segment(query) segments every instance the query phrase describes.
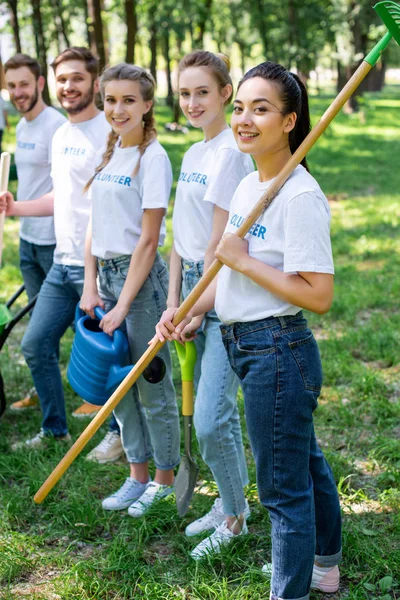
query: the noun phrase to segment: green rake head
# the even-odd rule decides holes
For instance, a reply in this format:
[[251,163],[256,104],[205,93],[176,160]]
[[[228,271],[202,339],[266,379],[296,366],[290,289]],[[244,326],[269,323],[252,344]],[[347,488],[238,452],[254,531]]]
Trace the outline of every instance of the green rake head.
[[364,60],[372,66],[374,66],[379,59],[382,53],[393,37],[400,46],[400,5],[389,0],[385,1],[380,2],[373,7],[386,26],[388,31],[385,35],[365,58]]
[[394,2],[390,1],[383,1],[378,3],[373,7],[387,28],[392,37],[396,40],[396,41],[400,46],[400,5]]

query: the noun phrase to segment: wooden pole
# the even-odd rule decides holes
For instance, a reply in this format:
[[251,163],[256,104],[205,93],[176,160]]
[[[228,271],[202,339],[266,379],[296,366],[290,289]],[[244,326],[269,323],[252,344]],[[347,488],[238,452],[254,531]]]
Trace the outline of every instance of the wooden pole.
[[[10,154],[7,152],[2,152],[0,160],[0,191],[2,192],[8,190],[8,186],[10,165]],[[1,268],[2,257],[3,239],[3,235],[5,219],[5,211],[0,214],[0,266]]]

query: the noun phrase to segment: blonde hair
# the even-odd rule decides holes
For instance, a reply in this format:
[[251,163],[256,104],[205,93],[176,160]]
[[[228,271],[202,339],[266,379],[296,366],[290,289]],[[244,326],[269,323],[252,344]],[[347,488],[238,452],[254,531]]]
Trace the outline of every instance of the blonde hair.
[[229,73],[230,69],[230,62],[228,57],[222,53],[214,54],[208,51],[200,50],[196,50],[183,57],[178,66],[178,78],[185,69],[193,67],[207,67],[212,73],[221,89],[230,84],[232,87],[232,92],[229,97],[225,102],[225,105],[231,102],[233,95],[233,87],[232,80]]
[[[122,81],[126,80],[139,82],[140,87],[140,92],[144,101],[154,101],[155,85],[154,77],[142,67],[125,63],[121,63],[113,67],[106,69],[100,79],[100,91],[103,99],[106,84],[112,81]],[[139,159],[131,177],[135,177],[139,171],[141,158],[149,145],[157,136],[157,132],[155,126],[155,122],[152,105],[148,112],[143,115],[143,141],[138,145],[139,153]],[[94,174],[84,187],[84,193],[88,190],[96,175],[105,168],[112,158],[119,135],[112,130],[108,137],[107,146],[102,158],[102,162],[96,168]]]

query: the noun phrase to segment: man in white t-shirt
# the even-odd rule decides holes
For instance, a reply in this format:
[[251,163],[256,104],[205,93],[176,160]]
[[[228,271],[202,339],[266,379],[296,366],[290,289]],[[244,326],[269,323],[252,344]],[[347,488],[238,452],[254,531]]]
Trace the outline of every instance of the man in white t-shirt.
[[[16,141],[15,162],[17,169],[18,181],[17,200],[33,200],[51,191],[53,186],[50,174],[51,168],[51,153],[52,139],[55,132],[66,120],[62,114],[44,103],[42,96],[45,81],[38,61],[26,55],[19,53],[9,59],[4,66],[6,84],[12,103],[22,117],[16,128]],[[45,278],[53,263],[55,244],[54,222],[52,216],[37,217],[23,217],[20,221],[20,267],[29,301],[37,295]],[[37,394],[26,396],[23,400],[13,403],[10,408],[16,413],[37,405],[38,401]]]
[[33,201],[14,203],[10,192],[0,193],[0,210],[7,205],[7,215],[34,216],[54,215],[56,245],[53,264],[42,286],[31,318],[22,342],[22,350],[32,375],[39,396],[43,417],[41,431],[34,438],[14,445],[14,449],[42,447],[49,436],[59,441],[70,439],[67,427],[62,380],[58,363],[59,341],[74,317],[76,307],[82,293],[84,278],[84,250],[86,231],[90,213],[90,201],[83,192],[83,187],[94,173],[96,151],[105,145],[109,128],[103,113],[95,107],[94,96],[98,90],[97,69],[97,60],[90,51],[84,48],[73,47],[66,50],[57,57],[52,65],[55,74],[57,98],[68,115],[68,121],[59,128],[53,138],[52,149],[52,170],[53,190]]

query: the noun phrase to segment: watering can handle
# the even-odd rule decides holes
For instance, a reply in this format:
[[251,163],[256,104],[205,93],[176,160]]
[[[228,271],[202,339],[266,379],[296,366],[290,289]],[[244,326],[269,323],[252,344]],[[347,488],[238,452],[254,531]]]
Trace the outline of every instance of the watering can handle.
[[[123,347],[124,343],[124,334],[117,328],[112,335],[114,341],[114,345],[117,349]],[[97,319],[101,320],[106,314],[104,310],[100,306],[94,307],[94,312]],[[75,318],[76,322],[87,314],[80,308],[80,302],[77,305]]]
[[104,317],[106,313],[105,312],[101,307],[97,306],[95,307],[94,308],[94,312],[97,318],[100,320]]
[[176,341],[175,342],[175,347],[177,352],[181,370],[182,377],[182,381],[193,381],[194,377],[194,373],[196,362],[197,356],[197,352],[195,342],[191,341],[182,344]]

